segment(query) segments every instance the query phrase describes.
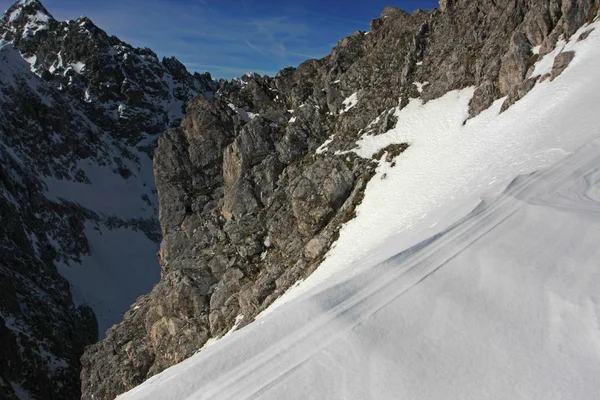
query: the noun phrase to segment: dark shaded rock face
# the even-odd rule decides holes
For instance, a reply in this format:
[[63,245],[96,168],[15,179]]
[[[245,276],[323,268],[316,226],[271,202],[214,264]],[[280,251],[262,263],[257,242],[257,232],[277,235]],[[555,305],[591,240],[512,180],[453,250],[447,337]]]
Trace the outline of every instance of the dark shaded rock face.
[[[157,244],[161,241],[156,190],[152,181],[150,161],[159,135],[170,126],[179,124],[187,101],[199,93],[210,94],[217,84],[207,75],[190,75],[176,59],[159,60],[149,49],[136,49],[106,34],[86,18],[68,22],[57,22],[37,0],[22,0],[12,6],[0,20],[0,399],[16,399],[25,394],[37,399],[78,399],[81,393],[80,358],[86,346],[98,340],[99,334],[97,320],[91,307],[74,303],[70,284],[58,273],[59,269],[85,267],[84,259],[107,255],[92,247],[88,232],[109,237],[114,231],[125,230]],[[139,188],[131,207],[140,211],[138,216],[118,211],[100,211],[72,196],[99,187],[94,193],[110,199],[121,186]],[[105,170],[105,177],[93,176],[88,172]],[[125,269],[129,266],[124,263],[114,269]],[[70,194],[60,187],[74,188]],[[172,295],[181,296],[183,289]]]
[[[543,53],[551,50],[561,34],[572,34],[585,20],[595,2],[584,0],[527,0],[505,1],[481,0],[442,0],[440,10],[409,14],[392,7],[372,22],[370,32],[359,32],[340,41],[327,58],[307,61],[296,68],[285,68],[274,78],[248,75],[231,82],[220,82],[213,99],[200,96],[189,102],[186,116],[180,126],[169,130],[159,139],[154,165],[160,204],[160,223],[164,237],[159,255],[162,267],[162,279],[148,295],[142,296],[120,324],[113,327],[104,340],[90,347],[82,359],[83,399],[110,399],[198,351],[208,338],[221,336],[237,322],[244,326],[293,284],[316,268],[344,222],[351,218],[374,169],[374,161],[357,158],[351,151],[360,135],[384,133],[395,125],[393,110],[416,96],[428,101],[455,89],[476,86],[475,94],[470,105],[470,117],[476,116],[499,98],[513,93],[512,102],[533,87],[527,76],[535,60],[532,48],[540,45]],[[407,147],[402,145],[388,151],[388,162]],[[423,83],[421,94],[414,83]]]

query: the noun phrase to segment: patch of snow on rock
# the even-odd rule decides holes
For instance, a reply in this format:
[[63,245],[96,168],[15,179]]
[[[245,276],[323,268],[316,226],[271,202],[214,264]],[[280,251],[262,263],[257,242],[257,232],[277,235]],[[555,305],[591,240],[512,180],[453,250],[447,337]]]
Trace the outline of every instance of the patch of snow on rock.
[[343,101],[344,108],[341,112],[341,114],[348,112],[351,109],[357,105],[358,101],[358,92],[355,92]]
[[334,136],[336,135],[332,135],[322,144],[316,150],[316,154],[321,154],[327,151],[329,144],[334,140]]
[[241,117],[243,121],[248,122],[250,121],[258,115],[253,113],[252,113],[234,105],[233,103],[229,103],[228,105],[230,109],[234,111]]
[[424,92],[423,91],[423,88],[429,84],[429,82],[424,82],[422,83],[418,82],[414,82],[413,85],[415,85],[417,87],[417,91],[420,93]]

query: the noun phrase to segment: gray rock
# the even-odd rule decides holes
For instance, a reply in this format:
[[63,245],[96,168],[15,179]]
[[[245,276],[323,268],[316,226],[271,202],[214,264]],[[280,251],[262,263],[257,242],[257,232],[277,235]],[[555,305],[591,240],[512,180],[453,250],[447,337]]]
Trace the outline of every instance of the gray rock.
[[575,51],[566,51],[562,52],[555,57],[553,65],[550,79],[553,80],[557,77],[569,66],[570,62],[574,59],[575,55]]
[[563,0],[561,9],[563,26],[564,32],[567,38],[572,36],[582,25],[590,19],[592,7],[595,5],[597,11],[597,2],[593,0]]
[[486,81],[479,85],[476,89],[472,98],[469,104],[469,114],[472,118],[478,115],[483,111],[488,109],[499,96],[499,90],[496,83],[490,81]]
[[537,81],[537,78],[530,78],[512,88],[511,91],[504,102],[502,106],[501,111],[502,112],[506,110],[515,103],[526,95],[535,85]]
[[303,236],[311,237],[320,231],[348,196],[353,186],[354,175],[341,160],[335,159],[320,159],[308,166],[302,174],[290,182],[288,192],[292,212],[298,224],[298,230]]
[[498,88],[501,95],[507,95],[513,88],[524,80],[528,69],[531,64],[531,46],[525,34],[521,32],[515,32],[511,39],[509,52],[503,57],[498,80]]

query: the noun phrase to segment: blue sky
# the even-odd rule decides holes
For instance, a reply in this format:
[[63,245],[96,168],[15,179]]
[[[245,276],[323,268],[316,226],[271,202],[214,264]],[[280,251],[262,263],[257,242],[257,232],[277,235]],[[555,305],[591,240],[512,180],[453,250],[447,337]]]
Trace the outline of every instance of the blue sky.
[[[41,0],[47,9],[59,20],[74,19],[82,15],[88,16],[102,29],[135,46],[152,48],[160,56],[175,56],[191,70],[201,72],[208,71],[216,78],[231,78],[251,71],[271,75],[286,66],[295,66],[309,58],[320,58],[328,54],[338,40],[358,30],[369,30],[369,21],[379,16],[385,6],[392,5],[411,12],[419,8],[428,10],[437,6],[438,0],[330,0],[299,0],[293,1],[253,0]],[[0,9],[4,10],[12,4],[12,0],[0,0]]]

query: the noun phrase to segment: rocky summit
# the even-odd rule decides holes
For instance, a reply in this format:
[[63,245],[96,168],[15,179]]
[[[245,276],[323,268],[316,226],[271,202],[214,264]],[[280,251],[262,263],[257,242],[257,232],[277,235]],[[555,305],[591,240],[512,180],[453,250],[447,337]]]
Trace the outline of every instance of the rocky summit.
[[[340,40],[329,56],[281,70],[274,78],[251,74],[229,81],[213,81],[209,75],[190,74],[176,58],[159,60],[150,49],[136,49],[107,34],[86,18],[65,22],[56,21],[37,0],[21,0],[6,11],[0,23],[0,219],[0,289],[0,398],[17,399],[24,392],[37,399],[111,399],[201,350],[208,340],[249,323],[292,285],[316,269],[338,237],[340,227],[352,217],[379,162],[392,163],[411,143],[396,143],[363,159],[353,151],[360,136],[384,134],[396,125],[395,111],[417,97],[426,103],[456,89],[475,87],[468,114],[472,118],[503,97],[505,111],[542,80],[556,78],[574,57],[566,52],[557,57],[551,74],[532,78],[536,59],[553,50],[558,39],[570,36],[599,11],[596,0],[441,0],[437,10],[408,13],[390,6],[371,22],[370,29]],[[107,308],[112,286],[128,286],[118,302]],[[122,242],[135,247],[143,261],[133,262]],[[91,282],[103,282],[102,290],[92,290]],[[115,269],[120,280],[106,278]],[[121,318],[121,313],[141,295]]]

